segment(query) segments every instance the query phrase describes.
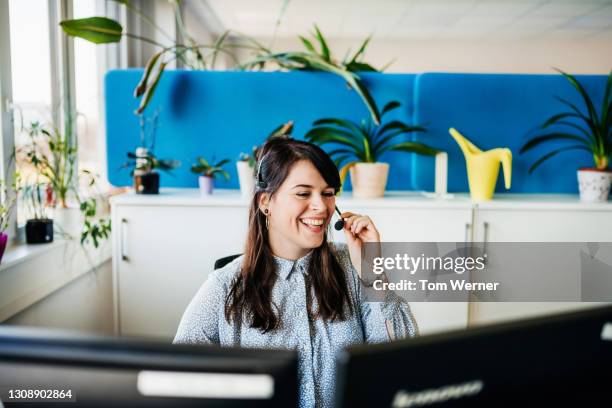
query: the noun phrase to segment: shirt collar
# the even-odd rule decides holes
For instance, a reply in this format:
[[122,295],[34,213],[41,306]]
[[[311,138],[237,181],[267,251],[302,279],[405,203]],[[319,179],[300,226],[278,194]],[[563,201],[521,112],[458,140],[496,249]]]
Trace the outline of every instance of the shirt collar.
[[279,257],[275,255],[273,257],[277,266],[277,272],[281,278],[286,279],[290,276],[291,272],[297,270],[301,272],[306,275],[308,275],[308,269],[309,263],[313,252],[312,250],[302,257],[296,260],[291,260]]

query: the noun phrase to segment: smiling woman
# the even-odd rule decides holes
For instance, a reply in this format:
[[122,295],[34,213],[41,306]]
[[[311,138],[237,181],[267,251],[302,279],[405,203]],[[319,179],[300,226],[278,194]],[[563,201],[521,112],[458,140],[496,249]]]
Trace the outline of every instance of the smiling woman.
[[417,327],[408,304],[393,292],[388,292],[382,302],[366,302],[362,293],[363,284],[359,273],[361,247],[364,242],[380,242],[379,234],[370,217],[348,212],[342,214],[347,245],[328,242],[330,222],[335,208],[335,196],[341,187],[337,168],[327,154],[316,145],[283,137],[270,139],[262,149],[259,160],[256,191],[252,198],[249,213],[249,226],[244,255],[213,273],[200,289],[184,313],[174,343],[213,343],[227,346],[297,349],[299,355],[300,407],[333,406],[335,375],[335,353],[351,344],[380,342],[417,335]]

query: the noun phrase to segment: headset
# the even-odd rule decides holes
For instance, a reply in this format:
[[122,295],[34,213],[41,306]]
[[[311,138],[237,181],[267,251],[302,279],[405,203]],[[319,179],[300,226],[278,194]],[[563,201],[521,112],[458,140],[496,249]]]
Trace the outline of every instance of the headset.
[[[266,190],[268,186],[267,182],[263,180],[263,177],[261,171],[262,164],[266,157],[267,153],[260,159],[258,164],[257,177],[256,176],[257,181],[257,185],[258,189],[262,190]],[[335,206],[335,210],[341,218],[334,224],[334,228],[336,231],[340,231],[344,228],[345,222],[342,218],[341,213],[337,206]]]

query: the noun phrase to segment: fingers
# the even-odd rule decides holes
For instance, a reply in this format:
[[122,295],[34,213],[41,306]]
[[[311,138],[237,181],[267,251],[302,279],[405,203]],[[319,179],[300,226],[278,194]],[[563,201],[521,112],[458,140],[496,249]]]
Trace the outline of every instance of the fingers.
[[354,234],[359,234],[363,229],[368,227],[368,226],[372,225],[372,221],[368,216],[356,214],[350,212],[342,213],[342,217],[345,221],[345,229],[350,231]]

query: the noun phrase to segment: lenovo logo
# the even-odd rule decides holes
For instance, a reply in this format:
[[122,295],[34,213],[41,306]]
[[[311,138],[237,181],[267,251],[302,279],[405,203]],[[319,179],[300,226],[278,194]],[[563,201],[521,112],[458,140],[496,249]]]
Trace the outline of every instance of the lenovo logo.
[[427,389],[421,391],[409,392],[402,390],[397,392],[393,400],[392,407],[397,408],[419,407],[437,403],[442,403],[450,400],[473,396],[477,394],[483,389],[484,385],[482,381],[477,380],[467,382],[458,384],[453,384],[437,388]]

